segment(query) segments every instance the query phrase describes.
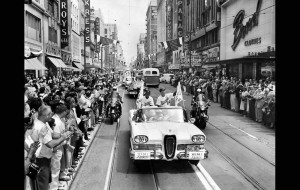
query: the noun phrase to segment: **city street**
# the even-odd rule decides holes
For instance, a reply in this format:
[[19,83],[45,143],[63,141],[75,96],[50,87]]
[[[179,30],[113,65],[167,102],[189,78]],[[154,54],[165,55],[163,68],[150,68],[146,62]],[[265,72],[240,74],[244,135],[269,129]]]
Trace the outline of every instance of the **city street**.
[[[275,131],[268,128],[236,113],[222,108],[216,103],[212,103],[209,109],[208,113],[210,117],[209,122],[204,132],[207,137],[205,147],[209,151],[209,155],[207,159],[203,160],[196,166],[180,162],[152,161],[146,161],[142,167],[138,168],[135,167],[129,157],[129,148],[130,144],[129,140],[130,128],[128,122],[129,110],[135,108],[135,99],[129,98],[126,91],[120,86],[119,91],[122,96],[124,92],[123,114],[120,120],[119,124],[115,123],[111,125],[104,122],[100,127],[87,154],[84,159],[83,163],[69,189],[74,190],[119,189],[196,189],[234,189],[238,190],[245,189],[275,189]],[[190,107],[190,103],[192,96],[184,93],[184,105],[189,113]],[[159,94],[158,89],[150,88],[152,96],[155,102]],[[166,92],[173,92],[177,89],[167,84],[159,84],[166,88]]]

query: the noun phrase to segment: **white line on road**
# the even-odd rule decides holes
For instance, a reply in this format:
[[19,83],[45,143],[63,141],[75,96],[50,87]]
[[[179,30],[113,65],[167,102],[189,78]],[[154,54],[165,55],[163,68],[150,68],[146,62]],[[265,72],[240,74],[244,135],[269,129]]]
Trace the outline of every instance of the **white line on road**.
[[229,124],[230,126],[237,129],[251,137],[257,140],[258,140],[258,138],[242,130],[237,127],[236,127],[231,124]]
[[197,165],[198,169],[199,168],[203,175],[211,186],[212,186],[214,190],[221,190],[214,180],[212,178],[204,168],[201,164],[200,161]]
[[212,186],[210,186],[208,182],[200,171],[195,165],[191,164],[191,166],[195,172],[197,176],[200,180],[204,186],[206,190],[213,190]]

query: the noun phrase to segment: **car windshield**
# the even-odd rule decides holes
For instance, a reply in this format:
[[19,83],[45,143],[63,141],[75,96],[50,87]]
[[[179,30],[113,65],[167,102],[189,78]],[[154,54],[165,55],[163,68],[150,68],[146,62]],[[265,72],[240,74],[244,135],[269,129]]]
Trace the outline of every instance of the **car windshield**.
[[176,122],[184,122],[185,119],[184,118],[183,110],[178,108],[166,108],[160,109],[144,108],[141,113],[143,114],[144,122],[159,122],[163,121]]

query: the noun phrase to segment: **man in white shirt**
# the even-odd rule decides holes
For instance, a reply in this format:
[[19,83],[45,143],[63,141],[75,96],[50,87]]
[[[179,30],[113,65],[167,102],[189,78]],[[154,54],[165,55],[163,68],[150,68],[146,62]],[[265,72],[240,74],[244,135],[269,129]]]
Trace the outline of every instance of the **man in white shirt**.
[[152,97],[150,95],[150,91],[149,89],[145,89],[144,92],[145,92],[145,96],[144,96],[139,100],[137,101],[140,102],[141,102],[141,107],[152,106],[154,106],[154,102]]
[[[51,159],[51,169],[52,181],[50,184],[50,190],[55,190],[58,188],[59,184],[59,180],[69,181],[70,179],[68,176],[64,175],[64,169],[63,167],[61,172],[61,161],[64,161],[65,159],[62,160],[64,150],[62,146],[66,144],[66,140],[64,142],[57,146],[53,151],[53,155]],[[64,120],[67,114],[67,109],[66,105],[62,104],[56,106],[55,113],[52,118],[55,120],[55,125],[53,129],[53,134],[54,136],[58,136],[63,133],[66,129],[65,123]]]
[[41,145],[36,152],[36,163],[41,169],[37,176],[37,181],[38,189],[41,190],[48,190],[49,188],[49,182],[50,184],[52,179],[51,176],[51,168],[50,168],[52,153],[52,149],[67,139],[70,138],[71,134],[72,133],[68,132],[61,134],[59,138],[54,140],[53,138],[52,140],[52,134],[53,132],[47,122],[50,120],[53,114],[50,106],[42,105],[38,110],[38,118],[34,120],[34,122],[31,136],[30,136],[34,142],[38,141],[42,144]]
[[176,93],[167,93],[167,94],[165,93],[165,89],[163,86],[161,89],[160,87],[160,91],[159,89],[161,95],[157,98],[157,100],[156,104],[159,108],[160,107],[170,106],[171,100],[173,97],[174,99],[174,94]]

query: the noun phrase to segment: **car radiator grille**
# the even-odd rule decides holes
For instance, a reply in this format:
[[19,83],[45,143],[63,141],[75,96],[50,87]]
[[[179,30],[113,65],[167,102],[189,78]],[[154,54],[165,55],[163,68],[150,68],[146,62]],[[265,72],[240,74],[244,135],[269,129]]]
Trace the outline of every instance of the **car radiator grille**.
[[170,159],[174,157],[176,146],[176,138],[177,137],[173,136],[166,135],[164,139],[165,155],[167,159]]

